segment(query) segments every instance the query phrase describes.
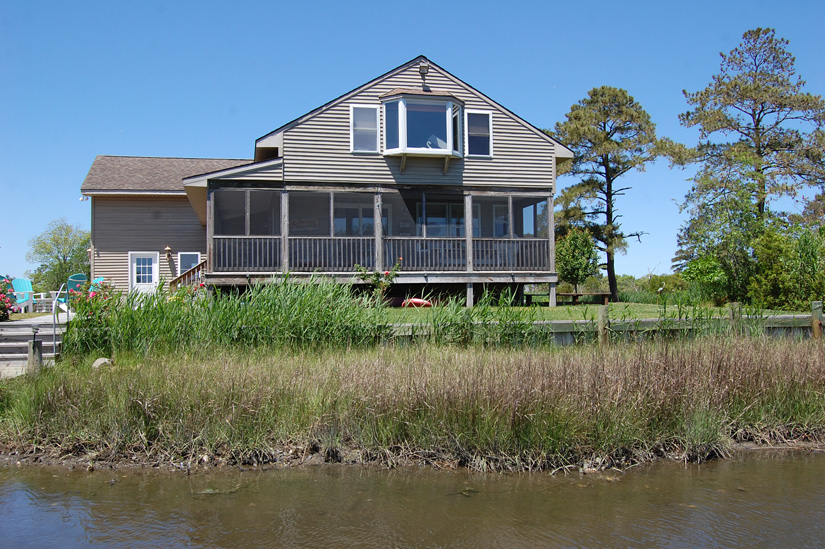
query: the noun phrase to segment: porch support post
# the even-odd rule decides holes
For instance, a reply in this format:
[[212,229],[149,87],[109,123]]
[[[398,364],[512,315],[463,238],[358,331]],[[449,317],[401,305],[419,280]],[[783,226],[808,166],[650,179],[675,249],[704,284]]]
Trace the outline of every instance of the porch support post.
[[473,272],[473,227],[472,204],[472,195],[468,193],[464,197],[465,223],[466,255],[466,270],[469,272]]
[[[555,232],[554,203],[553,194],[552,192],[547,196],[548,208],[548,222],[549,262],[549,269],[551,273],[556,273],[555,250]],[[557,306],[556,295],[556,283],[551,282],[549,285],[549,295],[548,306],[553,307]]]
[[214,268],[214,195],[207,182],[207,259],[206,272],[208,273],[213,272]]
[[474,286],[472,282],[468,282],[466,285],[466,307],[473,307],[474,297]]
[[288,240],[289,234],[289,193],[285,189],[282,193],[281,206],[281,234],[282,270],[286,274],[289,270],[289,263],[288,259],[289,255],[289,244]]
[[[384,271],[384,265],[383,227],[382,220],[382,196],[380,192],[377,192],[374,196],[374,219],[375,241],[375,265],[374,270],[379,271]],[[393,258],[393,265],[394,265],[397,258]]]

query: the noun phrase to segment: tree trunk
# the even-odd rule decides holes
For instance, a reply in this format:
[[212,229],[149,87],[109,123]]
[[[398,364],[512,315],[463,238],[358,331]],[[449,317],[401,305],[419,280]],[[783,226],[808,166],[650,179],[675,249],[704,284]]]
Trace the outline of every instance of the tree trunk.
[[618,302],[618,290],[614,264],[614,254],[611,248],[606,251],[606,263],[608,278],[610,297],[610,302]]

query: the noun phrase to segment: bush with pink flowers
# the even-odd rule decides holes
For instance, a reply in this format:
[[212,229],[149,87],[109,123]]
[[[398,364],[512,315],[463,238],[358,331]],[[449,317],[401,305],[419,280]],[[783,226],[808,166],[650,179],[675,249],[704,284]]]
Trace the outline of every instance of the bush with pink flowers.
[[10,320],[11,313],[18,312],[18,308],[15,307],[16,299],[11,281],[8,277],[2,277],[0,280],[0,322],[6,321]]

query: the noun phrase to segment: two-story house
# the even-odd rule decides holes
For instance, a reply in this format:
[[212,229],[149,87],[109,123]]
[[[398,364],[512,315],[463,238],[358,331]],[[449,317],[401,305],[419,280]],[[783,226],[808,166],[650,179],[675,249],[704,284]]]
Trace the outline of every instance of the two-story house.
[[124,289],[152,289],[161,279],[196,273],[201,281],[214,286],[243,286],[285,276],[298,277],[321,273],[339,280],[353,281],[355,264],[382,272],[401,264],[391,294],[410,295],[438,289],[466,292],[469,304],[485,285],[510,286],[518,292],[525,284],[549,283],[553,305],[557,278],[554,265],[553,198],[557,162],[572,158],[572,151],[422,55],[257,139],[253,160],[97,157],[80,191],[92,198],[92,277],[103,276]]

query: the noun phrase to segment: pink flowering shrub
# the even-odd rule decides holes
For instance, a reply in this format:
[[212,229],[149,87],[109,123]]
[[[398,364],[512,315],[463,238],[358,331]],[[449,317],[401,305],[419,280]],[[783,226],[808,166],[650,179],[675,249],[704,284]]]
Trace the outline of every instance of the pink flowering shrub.
[[365,267],[358,264],[354,265],[357,277],[364,282],[372,286],[375,295],[378,299],[383,300],[387,291],[391,285],[394,279],[398,276],[403,258],[400,256],[394,266],[389,270],[381,272],[377,271],[370,271]]
[[10,314],[19,310],[15,305],[16,299],[10,279],[6,277],[2,277],[0,280],[0,322],[7,321],[10,319]]

